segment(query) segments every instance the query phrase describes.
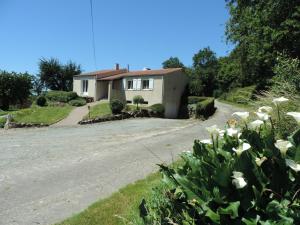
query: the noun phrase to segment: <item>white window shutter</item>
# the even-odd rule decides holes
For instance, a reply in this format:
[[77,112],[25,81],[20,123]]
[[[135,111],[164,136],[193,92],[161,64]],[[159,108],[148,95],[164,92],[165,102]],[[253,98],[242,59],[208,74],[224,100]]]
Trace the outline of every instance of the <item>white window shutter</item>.
[[137,79],[137,90],[141,90],[141,79]]
[[137,79],[133,79],[133,90],[136,90],[137,88]]
[[155,79],[151,78],[149,80],[149,89],[153,89],[154,87],[154,80]]
[[123,78],[123,90],[126,90],[126,80],[127,79]]

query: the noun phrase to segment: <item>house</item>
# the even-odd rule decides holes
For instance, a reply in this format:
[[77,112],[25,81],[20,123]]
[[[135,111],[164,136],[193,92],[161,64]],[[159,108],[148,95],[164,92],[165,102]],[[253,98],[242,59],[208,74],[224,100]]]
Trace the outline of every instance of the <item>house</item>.
[[80,96],[86,96],[91,97],[95,100],[107,99],[111,100],[116,98],[128,103],[132,103],[134,96],[140,95],[144,98],[145,104],[151,105],[159,103],[163,104],[165,108],[165,118],[176,118],[178,113],[181,97],[185,89],[187,82],[187,78],[181,68],[164,69],[154,70],[146,69],[139,71],[129,71],[126,69],[120,69],[118,64],[116,64],[116,68],[112,70],[104,70],[76,75],[73,77],[73,91],[77,93]]

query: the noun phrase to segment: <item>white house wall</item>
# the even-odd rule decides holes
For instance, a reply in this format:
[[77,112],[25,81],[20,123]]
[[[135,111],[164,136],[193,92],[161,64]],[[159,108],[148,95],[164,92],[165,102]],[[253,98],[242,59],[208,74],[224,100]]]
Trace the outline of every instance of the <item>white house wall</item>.
[[82,90],[82,80],[88,80],[88,93],[87,93],[89,97],[93,97],[96,101],[96,81],[94,76],[77,76],[73,77],[73,91],[77,93],[80,96],[84,96]]
[[[129,77],[123,78],[122,85],[123,87],[124,83],[124,78],[126,82],[125,95],[127,101],[133,101],[134,96],[141,95],[144,99],[144,100],[148,102],[148,105],[151,105],[164,102],[163,101],[162,95],[163,97],[163,77],[161,76],[142,76],[140,77],[136,76],[134,77]],[[137,87],[135,90],[128,90],[127,87],[127,81],[130,80],[136,80],[138,86],[139,81],[138,82],[139,78],[141,83],[140,88]],[[153,88],[148,90],[142,90],[142,80],[147,80],[149,79],[153,79]],[[124,91],[124,86],[123,89]]]

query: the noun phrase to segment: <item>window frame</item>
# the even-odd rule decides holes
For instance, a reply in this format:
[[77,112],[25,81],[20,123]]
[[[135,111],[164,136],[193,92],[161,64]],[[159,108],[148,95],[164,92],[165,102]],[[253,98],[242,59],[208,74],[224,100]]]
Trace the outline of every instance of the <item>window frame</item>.
[[87,79],[83,80],[82,81],[82,93],[84,94],[88,93],[88,83],[89,83]]
[[[126,85],[126,89],[129,90],[134,90],[133,83],[133,79],[127,79]],[[131,88],[129,88],[129,81],[131,84]]]
[[[143,79],[142,82],[142,90],[151,90],[150,87],[150,79]],[[148,83],[147,88],[144,88],[144,82],[147,82]]]

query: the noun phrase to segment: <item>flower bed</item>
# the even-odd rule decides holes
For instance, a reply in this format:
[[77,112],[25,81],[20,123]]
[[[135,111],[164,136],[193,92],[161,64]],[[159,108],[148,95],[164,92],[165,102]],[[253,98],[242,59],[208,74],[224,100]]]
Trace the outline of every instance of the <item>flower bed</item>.
[[[247,225],[286,224],[300,224],[300,132],[299,128],[286,139],[282,139],[277,132],[276,126],[280,126],[283,118],[279,108],[289,99],[283,98],[278,98],[273,100],[273,105],[260,107],[256,113],[244,112],[237,112],[232,115],[238,119],[230,119],[224,129],[220,129],[216,125],[206,128],[210,135],[210,139],[196,140],[194,144],[193,152],[186,152],[182,154],[184,165],[174,170],[164,165],[159,165],[164,178],[164,185],[158,186],[151,198],[141,201],[140,212],[145,224],[159,224],[163,225],[172,224],[243,224]],[[285,117],[293,117],[300,126],[300,112],[289,112]]]

